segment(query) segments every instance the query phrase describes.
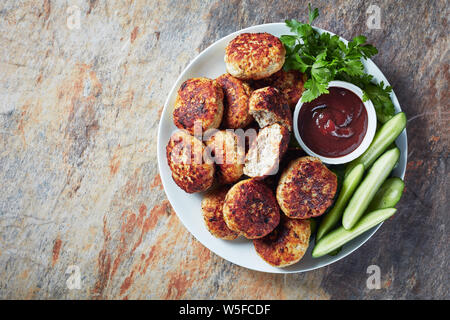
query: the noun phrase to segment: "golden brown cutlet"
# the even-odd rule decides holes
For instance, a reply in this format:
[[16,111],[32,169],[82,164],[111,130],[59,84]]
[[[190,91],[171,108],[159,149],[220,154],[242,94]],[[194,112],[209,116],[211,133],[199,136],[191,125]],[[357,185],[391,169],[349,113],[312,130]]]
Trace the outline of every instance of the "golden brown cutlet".
[[205,145],[199,140],[182,130],[179,130],[172,135],[166,147],[166,155],[169,167],[171,170],[173,179],[176,184],[187,193],[192,193],[204,191],[208,189],[212,185],[215,171],[214,163],[203,161],[203,153],[205,149]]
[[301,219],[305,219],[322,215],[332,203],[337,189],[337,176],[332,172],[317,158],[308,156],[299,158],[291,162],[282,174],[276,190],[276,197],[281,209],[288,217]]
[[227,184],[235,182],[243,175],[243,171],[245,155],[245,145],[241,144],[239,137],[231,131],[226,130],[216,131],[206,143],[209,154],[215,158],[217,166],[217,175],[219,183],[223,184]]
[[294,109],[297,103],[300,99],[305,89],[304,84],[307,79],[306,74],[302,74],[301,72],[295,70],[285,71],[281,69],[270,77],[255,81],[251,83],[252,88],[255,90],[265,87],[270,86],[277,88],[284,96],[288,103],[291,109]]
[[311,232],[309,220],[290,219],[283,215],[279,224],[271,233],[260,239],[252,240],[256,251],[259,256],[268,263],[277,267],[285,267],[296,263],[301,260],[307,250],[309,244],[309,240]]
[[251,87],[245,82],[230,75],[231,74],[226,73],[217,78],[216,80],[221,86],[224,93],[224,112],[221,127],[234,129],[243,128],[249,125],[253,120],[252,116],[249,113],[248,101],[251,94]]
[[226,195],[230,188],[229,186],[225,186],[218,189],[211,191],[204,195],[201,205],[202,207],[202,211],[205,224],[208,230],[213,236],[226,240],[231,240],[236,239],[239,235],[239,233],[229,229],[224,220],[223,215],[223,206]]
[[223,92],[221,86],[214,80],[203,78],[193,78],[187,80],[180,86],[175,103],[175,107],[173,113],[173,117],[174,123],[178,128],[187,130],[192,135],[194,135],[194,126],[196,122],[200,123],[203,132],[212,128],[218,128],[222,120],[223,110]]
[[292,113],[286,99],[285,98],[278,89],[268,86],[254,91],[251,96],[249,102],[249,107],[250,113],[258,123],[261,128],[276,123],[282,124],[290,131],[292,131]]
[[269,76],[281,69],[285,60],[285,48],[278,38],[268,33],[243,33],[234,38],[227,46],[225,50],[225,60],[227,72],[233,76],[240,79],[245,80],[253,79],[254,80],[261,79]]
[[227,193],[223,209],[224,219],[227,225],[230,229],[240,233],[249,239],[255,239],[263,237],[272,231],[278,225],[280,218],[279,208],[274,195],[270,189],[263,182],[253,179],[249,179],[238,182]]
[[275,123],[265,127],[259,131],[256,139],[251,144],[245,159],[244,172],[247,176],[262,180],[268,176],[277,174],[280,162],[288,147],[289,139],[290,135],[288,130],[285,126]]

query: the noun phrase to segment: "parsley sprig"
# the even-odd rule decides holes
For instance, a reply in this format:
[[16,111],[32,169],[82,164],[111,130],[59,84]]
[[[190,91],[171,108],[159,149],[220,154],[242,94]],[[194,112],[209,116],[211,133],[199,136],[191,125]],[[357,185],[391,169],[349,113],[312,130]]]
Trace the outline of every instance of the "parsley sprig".
[[346,45],[338,36],[324,32],[320,34],[310,25],[319,15],[318,9],[311,10],[311,5],[308,5],[308,23],[302,23],[293,19],[284,21],[295,35],[282,35],[280,38],[286,49],[286,59],[283,67],[286,71],[291,70],[297,70],[308,75],[308,79],[305,84],[305,90],[302,96],[302,102],[310,102],[322,94],[329,93],[327,89],[328,83],[333,80],[341,80],[350,82],[360,87],[364,92],[364,100],[370,99],[374,104],[379,121],[384,123],[394,115],[395,111],[390,96],[392,88],[382,82],[378,84],[373,81],[373,77],[364,71],[363,59],[368,59],[379,52],[375,47],[366,43],[366,37],[362,35],[356,37]]

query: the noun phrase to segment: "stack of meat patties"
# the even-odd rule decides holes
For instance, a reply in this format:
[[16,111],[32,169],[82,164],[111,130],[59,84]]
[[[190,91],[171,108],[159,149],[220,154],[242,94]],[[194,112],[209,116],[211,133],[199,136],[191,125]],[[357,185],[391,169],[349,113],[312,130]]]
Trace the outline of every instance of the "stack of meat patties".
[[[285,58],[285,49],[279,38],[267,33],[245,33],[237,36],[227,45],[225,55],[226,73],[214,80],[206,78],[194,78],[186,80],[179,88],[173,113],[174,124],[180,129],[171,136],[166,148],[167,158],[174,182],[187,193],[204,192],[202,207],[205,224],[210,233],[216,237],[227,240],[233,240],[240,236],[253,240],[256,251],[269,264],[279,267],[289,266],[299,261],[307,251],[311,231],[309,218],[321,215],[332,203],[337,187],[337,177],[318,158],[305,157],[301,150],[287,151],[293,126],[292,113],[304,89],[305,76],[299,72],[282,70]],[[246,145],[235,129],[256,129],[255,139]],[[200,129],[203,136],[197,138],[195,129]],[[208,131],[214,133],[205,139]]]

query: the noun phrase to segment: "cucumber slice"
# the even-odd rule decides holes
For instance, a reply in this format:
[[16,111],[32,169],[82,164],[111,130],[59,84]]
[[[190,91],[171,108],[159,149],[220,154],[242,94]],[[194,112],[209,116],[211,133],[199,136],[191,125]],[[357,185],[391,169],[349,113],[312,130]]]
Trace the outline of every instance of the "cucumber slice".
[[404,184],[403,180],[397,177],[393,177],[386,180],[375,195],[367,210],[370,212],[375,210],[394,207],[399,201],[403,193],[404,188]]
[[363,176],[364,172],[364,165],[358,164],[353,168],[345,178],[343,182],[341,190],[337,199],[332,209],[326,214],[324,218],[321,222],[318,229],[316,239],[319,240],[327,233],[334,228],[342,216],[343,211],[349,200],[356,188],[359,184]]
[[358,220],[368,207],[373,198],[380,187],[389,175],[399,159],[400,151],[398,148],[394,148],[385,152],[373,165],[366,176],[353,195],[343,214],[342,224],[345,229],[351,229],[356,224]]
[[330,256],[334,256],[338,255],[341,251],[343,247],[342,246],[340,247],[339,248],[332,251],[327,254]]
[[407,122],[405,113],[401,112],[393,117],[388,121],[379,129],[374,138],[371,144],[367,150],[359,157],[351,162],[347,167],[346,174],[348,174],[352,168],[358,164],[363,164],[367,170],[383,152],[393,143],[403,130],[406,126],[406,122]]
[[343,227],[339,227],[339,228],[331,232],[317,242],[312,252],[312,257],[317,258],[327,254],[341,247],[346,243],[385,220],[394,215],[397,209],[393,208],[383,209],[374,211],[369,213],[363,217],[361,219],[351,230],[347,230]]

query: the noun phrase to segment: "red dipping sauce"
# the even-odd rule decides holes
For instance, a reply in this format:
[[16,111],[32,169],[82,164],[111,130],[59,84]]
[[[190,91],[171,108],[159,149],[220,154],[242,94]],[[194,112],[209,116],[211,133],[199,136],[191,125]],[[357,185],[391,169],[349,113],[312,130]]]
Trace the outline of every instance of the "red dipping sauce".
[[366,133],[368,125],[368,115],[363,103],[359,97],[354,93],[346,89],[338,87],[329,87],[329,94],[324,94],[312,101],[302,105],[298,118],[298,127],[299,133],[304,143],[315,153],[325,157],[335,158],[347,155],[356,149],[362,142]]

